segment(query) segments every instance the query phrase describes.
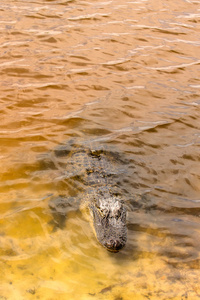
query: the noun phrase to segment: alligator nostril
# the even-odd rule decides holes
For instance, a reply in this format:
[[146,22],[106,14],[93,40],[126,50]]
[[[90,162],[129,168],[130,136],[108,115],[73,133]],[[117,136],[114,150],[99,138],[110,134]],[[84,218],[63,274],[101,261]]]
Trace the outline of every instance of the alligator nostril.
[[112,240],[108,241],[105,245],[107,249],[107,250],[112,251],[116,251],[120,250],[123,246],[118,240]]

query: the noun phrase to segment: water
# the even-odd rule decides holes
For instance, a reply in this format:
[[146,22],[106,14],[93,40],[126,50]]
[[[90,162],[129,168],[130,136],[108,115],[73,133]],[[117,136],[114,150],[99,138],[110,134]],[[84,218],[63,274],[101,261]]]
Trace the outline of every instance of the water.
[[[199,22],[200,10],[199,1],[101,1],[31,1],[3,0],[0,6],[1,51],[0,66],[1,82],[0,114],[0,150],[1,164],[0,187],[0,264],[1,268],[0,299],[124,299],[200,299],[199,279],[200,271],[199,259],[200,241],[200,201],[199,166],[200,134],[199,127],[200,105],[200,85]],[[70,185],[66,183],[63,168],[42,168],[41,161],[61,143],[66,143],[73,138],[89,141],[115,149],[122,159],[117,183],[125,197],[128,210],[128,243],[120,253],[109,253],[98,244],[89,223],[79,210],[73,210],[68,214],[65,228],[54,231],[52,225],[52,216],[48,204],[51,195],[77,193],[75,181]]]

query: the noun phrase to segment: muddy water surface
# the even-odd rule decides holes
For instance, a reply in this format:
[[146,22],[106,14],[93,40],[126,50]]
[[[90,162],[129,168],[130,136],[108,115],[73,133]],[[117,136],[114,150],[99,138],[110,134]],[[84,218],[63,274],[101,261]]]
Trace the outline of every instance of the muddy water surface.
[[[199,29],[200,1],[159,1],[151,0],[127,1],[77,1],[3,0],[0,5],[0,76],[0,156],[1,160],[0,193],[0,299],[55,299],[124,299],[200,299],[200,257],[200,122],[200,51]],[[88,222],[80,211],[75,209],[68,214],[65,227],[54,230],[48,202],[52,195],[79,196],[79,187],[75,179],[71,178],[68,182],[64,167],[56,164],[42,164],[52,149],[73,139],[84,141],[95,141],[95,145],[107,146],[121,158],[117,163],[116,183],[128,207],[128,243],[120,253],[109,253],[99,245]]]

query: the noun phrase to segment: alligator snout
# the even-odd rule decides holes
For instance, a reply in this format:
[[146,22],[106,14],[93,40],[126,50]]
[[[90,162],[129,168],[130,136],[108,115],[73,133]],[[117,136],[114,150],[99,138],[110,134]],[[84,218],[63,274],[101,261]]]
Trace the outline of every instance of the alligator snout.
[[107,241],[104,245],[105,248],[109,251],[113,252],[117,252],[124,247],[125,243],[121,243],[120,241],[111,239],[112,240]]

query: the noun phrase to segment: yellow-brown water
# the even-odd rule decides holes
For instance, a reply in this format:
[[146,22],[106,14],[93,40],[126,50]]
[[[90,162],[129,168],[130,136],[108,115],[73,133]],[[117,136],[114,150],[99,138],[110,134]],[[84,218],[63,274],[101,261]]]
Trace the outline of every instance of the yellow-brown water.
[[[0,299],[124,299],[200,299],[200,262],[199,258],[200,242],[200,133],[199,129],[200,105],[200,77],[199,26],[200,8],[199,1],[127,1],[79,1],[3,0],[0,5],[1,52],[0,61],[1,84],[0,89],[0,150],[1,164],[0,187]],[[50,195],[73,194],[75,186],[67,186],[62,178],[62,170],[40,169],[40,158],[61,143],[66,142],[74,137],[112,145],[128,163],[128,171],[118,177],[118,184],[129,202],[128,223],[128,243],[120,253],[109,253],[98,244],[89,224],[80,211],[72,211],[67,217],[66,227],[62,230],[52,231],[52,217],[48,204]]]

